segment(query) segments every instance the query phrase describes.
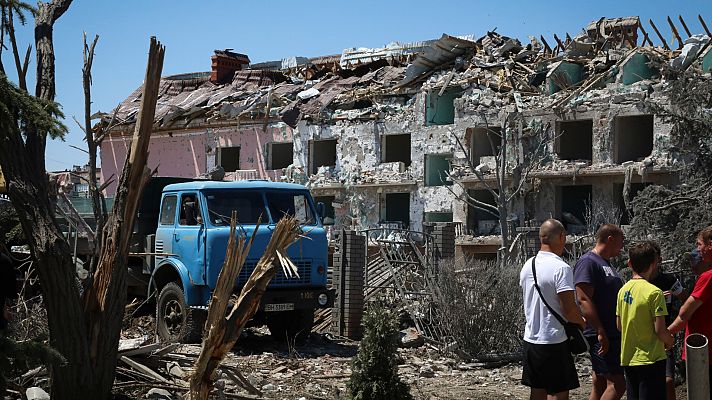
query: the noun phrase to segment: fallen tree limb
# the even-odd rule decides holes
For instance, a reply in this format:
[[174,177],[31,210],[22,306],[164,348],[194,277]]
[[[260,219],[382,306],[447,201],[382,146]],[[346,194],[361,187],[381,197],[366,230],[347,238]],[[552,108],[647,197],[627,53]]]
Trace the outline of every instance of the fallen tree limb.
[[[225,318],[229,299],[240,271],[251,246],[254,235],[246,246],[244,236],[236,238],[237,217],[234,211],[231,220],[231,230],[225,262],[219,276],[209,309],[206,326],[208,330],[199,357],[195,364],[195,371],[190,378],[190,399],[195,400],[207,400],[213,386],[214,373],[227,353],[232,348],[239,337],[245,325],[255,314],[268,284],[276,273],[275,260],[280,261],[281,267],[291,269],[285,272],[286,277],[297,273],[292,262],[286,263],[282,258],[286,250],[302,233],[298,221],[292,217],[282,218],[277,224],[265,251],[243,288],[229,315]],[[245,387],[246,391],[259,392],[255,387]]]

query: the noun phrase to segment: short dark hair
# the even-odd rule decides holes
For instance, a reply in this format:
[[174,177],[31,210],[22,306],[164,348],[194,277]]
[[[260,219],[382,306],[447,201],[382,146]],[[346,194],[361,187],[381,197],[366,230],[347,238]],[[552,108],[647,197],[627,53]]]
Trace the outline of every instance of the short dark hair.
[[658,259],[658,255],[655,243],[650,241],[643,241],[632,245],[629,250],[629,259],[631,267],[635,272],[639,274],[647,271],[651,265]]
[[709,227],[704,228],[699,232],[698,237],[704,240],[705,244],[709,243],[712,239],[712,226],[707,226]]
[[604,224],[597,230],[596,235],[596,242],[601,243],[605,242],[608,237],[613,236],[623,236],[623,232],[621,228],[614,224]]
[[653,241],[650,241],[651,244],[654,248],[658,259],[662,259],[661,247],[660,246],[657,242]]
[[552,241],[560,235],[565,232],[565,228],[561,222],[555,219],[548,219],[540,226],[539,235],[541,243],[546,244],[552,244]]

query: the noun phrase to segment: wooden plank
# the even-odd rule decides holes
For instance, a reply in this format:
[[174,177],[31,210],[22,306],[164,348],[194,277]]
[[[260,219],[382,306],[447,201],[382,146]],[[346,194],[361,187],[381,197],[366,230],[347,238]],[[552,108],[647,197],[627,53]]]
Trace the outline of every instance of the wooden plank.
[[652,27],[663,44],[663,45],[666,50],[670,50],[670,48],[658,29],[652,20],[653,19],[649,19],[649,23]]
[[139,348],[140,347],[150,340],[149,335],[145,335],[139,338],[119,340],[118,351],[119,353],[130,350]]
[[700,22],[708,37],[712,37],[712,34],[708,28],[701,14],[698,14],[698,18]]
[[683,46],[683,41],[679,34],[677,29],[672,20],[668,15],[667,17],[667,21],[675,37],[678,42],[678,49],[681,49]]
[[142,364],[135,361],[125,356],[120,356],[119,359],[123,362],[139,372],[148,376],[155,380],[165,383],[170,383],[170,381],[165,378],[151,369]]
[[639,24],[638,27],[642,33],[643,33],[644,37],[642,44],[645,45],[646,41],[651,46],[653,46],[653,43],[648,34],[645,30],[642,24]]
[[120,350],[119,353],[120,356],[128,356],[145,355],[150,354],[161,348],[166,345],[160,343],[154,343],[123,351]]
[[680,22],[683,27],[683,28],[688,36],[689,37],[693,36],[692,35],[685,22],[682,16],[680,14],[678,17]]

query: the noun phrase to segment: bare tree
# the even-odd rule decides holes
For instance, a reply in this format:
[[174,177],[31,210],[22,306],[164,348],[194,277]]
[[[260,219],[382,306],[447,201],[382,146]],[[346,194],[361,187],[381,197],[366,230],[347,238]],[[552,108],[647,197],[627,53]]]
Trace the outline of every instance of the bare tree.
[[486,175],[487,169],[481,165],[474,165],[471,146],[464,143],[458,136],[454,135],[459,150],[465,154],[465,162],[467,167],[477,178],[480,184],[492,195],[495,204],[489,204],[479,200],[470,195],[462,180],[463,177],[450,172],[450,179],[461,189],[461,193],[456,193],[451,187],[446,186],[455,197],[476,209],[487,213],[497,218],[500,225],[501,255],[504,259],[508,257],[511,237],[507,221],[508,215],[512,201],[523,194],[526,183],[530,181],[530,172],[545,158],[547,145],[553,138],[548,127],[538,125],[532,126],[525,126],[525,122],[521,114],[517,112],[512,112],[507,115],[502,124],[500,132],[489,127],[486,116],[482,116],[487,137],[494,159],[495,164],[493,177]]
[[[101,245],[111,250],[103,254],[91,288],[82,299],[77,288],[75,272],[70,250],[54,218],[45,166],[45,150],[47,137],[60,137],[67,130],[56,118],[62,116],[55,102],[55,73],[53,39],[53,25],[69,8],[72,0],[54,0],[48,3],[39,3],[35,16],[35,44],[37,63],[37,81],[34,98],[25,89],[16,87],[0,75],[0,167],[6,176],[9,194],[35,259],[47,312],[51,346],[61,353],[68,362],[52,367],[52,399],[84,398],[109,399],[115,373],[117,344],[126,296],[126,261],[128,250],[128,240],[142,183],[148,174],[145,164],[163,57],[163,48],[153,38],[142,99],[141,116],[124,170],[112,217],[114,224]],[[18,68],[18,75],[23,75],[28,69],[23,65]],[[3,32],[13,28],[3,21]],[[13,53],[17,52],[17,44],[12,41]]]

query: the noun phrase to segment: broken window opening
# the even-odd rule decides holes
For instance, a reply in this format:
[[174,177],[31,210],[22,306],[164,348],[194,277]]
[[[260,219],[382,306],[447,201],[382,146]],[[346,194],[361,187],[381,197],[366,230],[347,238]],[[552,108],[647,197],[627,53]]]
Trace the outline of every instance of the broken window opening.
[[234,172],[240,169],[240,145],[235,147],[225,147],[219,148],[218,157],[218,164],[224,168],[225,172]]
[[407,168],[411,163],[411,134],[399,134],[397,135],[382,135],[382,162],[403,162]]
[[592,160],[593,143],[592,139],[593,135],[593,120],[573,120],[571,121],[556,121],[556,136],[555,145],[556,153],[561,160]]
[[268,144],[268,169],[273,170],[285,168],[293,163],[293,142],[273,142]]
[[335,196],[315,196],[314,199],[315,204],[322,203],[324,204],[325,213],[324,214],[324,218],[330,218],[335,221],[335,210],[333,204],[335,201]]
[[501,127],[489,127],[485,128],[468,128],[471,139],[470,147],[472,163],[476,166],[482,163],[482,157],[491,157],[497,155],[501,148]]
[[453,222],[453,212],[424,212],[424,222]]
[[652,154],[653,146],[653,139],[654,115],[637,115],[635,116],[624,116],[616,117],[614,121],[614,154],[615,162],[619,164],[628,161],[640,161]]
[[558,218],[564,225],[568,233],[573,234],[583,234],[586,230],[586,215],[587,205],[591,203],[592,189],[592,185],[577,185],[575,186],[561,186],[557,187],[557,195],[558,199],[557,210]]
[[[617,194],[617,205],[622,214],[620,224],[622,225],[626,225],[630,223],[630,219],[633,215],[628,213],[623,195],[624,184],[616,184],[614,189]],[[629,204],[631,204],[638,194],[644,189],[652,183],[649,182],[630,183],[629,196],[628,197]]]
[[429,92],[426,97],[426,126],[437,125],[442,125],[453,124],[455,115],[454,100],[463,94],[463,90],[459,88],[447,90],[440,96],[438,95],[439,91]]
[[337,139],[329,139],[327,140],[314,140],[310,141],[310,171],[312,175],[318,173],[318,169],[323,166],[328,167],[332,167],[336,165],[336,157],[337,159],[336,149]]
[[382,219],[381,224],[399,224],[402,228],[407,229],[410,225],[410,193],[387,193],[385,196],[385,208],[382,214]]
[[[499,218],[492,214],[474,206],[468,203],[468,208],[467,225],[468,231],[472,232],[476,235],[494,235],[500,233]],[[478,189],[474,190],[468,190],[468,195],[472,198],[480,202],[491,205],[495,209],[485,208],[496,214],[496,200],[491,192],[485,189]]]
[[425,159],[424,180],[425,186],[435,186],[452,185],[452,183],[448,176],[450,169],[450,159],[452,158],[452,154],[426,154]]

